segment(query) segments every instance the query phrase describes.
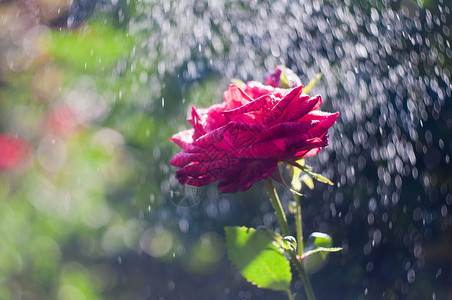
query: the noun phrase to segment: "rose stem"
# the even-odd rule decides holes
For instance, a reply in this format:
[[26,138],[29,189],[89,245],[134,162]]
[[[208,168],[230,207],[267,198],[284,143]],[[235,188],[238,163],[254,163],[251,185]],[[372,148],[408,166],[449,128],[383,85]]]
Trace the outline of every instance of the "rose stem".
[[296,232],[297,248],[297,252],[300,257],[303,253],[304,249],[303,240],[302,219],[301,209],[300,200],[298,195],[294,195],[294,197],[296,208],[295,216],[296,224]]
[[[278,220],[280,224],[281,230],[283,236],[287,236],[290,234],[288,225],[287,220],[285,215],[280,201],[273,184],[270,178],[264,181],[265,185],[271,201],[272,205],[275,210]],[[288,251],[292,264],[295,266],[303,282],[308,299],[309,300],[314,300],[316,299],[311,285],[308,277],[302,265],[293,252]],[[301,213],[300,215],[300,225],[301,223]]]
[[265,185],[271,201],[273,207],[276,213],[281,229],[282,235],[284,236],[288,236],[290,235],[287,220],[285,215],[280,201],[273,184],[271,178],[265,180]]
[[288,251],[290,258],[291,261],[295,266],[303,282],[305,289],[307,297],[310,300],[314,300],[316,299],[309,279],[302,265],[293,252]]

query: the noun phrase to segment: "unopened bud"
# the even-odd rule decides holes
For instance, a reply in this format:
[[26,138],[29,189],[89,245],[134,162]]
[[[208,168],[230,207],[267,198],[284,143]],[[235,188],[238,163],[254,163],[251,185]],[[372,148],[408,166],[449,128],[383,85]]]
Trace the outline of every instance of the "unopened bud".
[[269,72],[266,76],[264,81],[265,85],[269,85],[274,87],[285,88],[292,88],[301,85],[301,81],[295,73],[290,69],[282,65],[275,66],[275,72]]

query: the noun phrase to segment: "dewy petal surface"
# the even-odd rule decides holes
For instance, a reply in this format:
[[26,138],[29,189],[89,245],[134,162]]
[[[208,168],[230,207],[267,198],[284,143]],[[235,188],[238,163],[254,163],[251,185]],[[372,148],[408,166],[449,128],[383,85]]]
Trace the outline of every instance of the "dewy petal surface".
[[176,172],[176,177],[180,183],[201,186],[217,181],[220,191],[227,192],[246,191],[256,182],[270,177],[280,161],[291,161],[316,154],[329,143],[327,132],[338,117],[338,113],[326,113],[317,110],[323,101],[320,96],[310,97],[302,93],[302,85],[289,89],[282,89],[252,81],[247,83],[244,90],[233,84],[224,92],[224,102],[200,109],[193,107],[189,121],[193,128],[173,135],[170,140],[178,144],[184,150],[171,159],[171,164],[179,168]]

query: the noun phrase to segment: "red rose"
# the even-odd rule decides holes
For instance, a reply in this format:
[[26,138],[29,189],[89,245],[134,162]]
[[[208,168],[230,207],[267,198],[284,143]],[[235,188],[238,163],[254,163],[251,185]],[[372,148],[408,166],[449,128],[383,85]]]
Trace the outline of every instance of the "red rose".
[[21,165],[30,154],[31,152],[31,148],[27,142],[23,140],[19,139],[13,137],[8,135],[0,134],[0,170],[11,170],[16,168]]
[[333,114],[317,111],[321,104],[321,96],[311,97],[302,93],[302,85],[292,89],[281,89],[252,82],[248,82],[245,92],[235,85],[231,85],[224,93],[224,102],[205,109],[192,108],[192,117],[188,120],[194,128],[173,135],[170,140],[178,144],[185,151],[177,154],[170,163],[179,168],[176,172],[176,177],[181,184],[203,186],[218,180],[218,188],[223,192],[232,192],[249,189],[254,182],[268,178],[276,169],[279,161],[292,161],[317,154],[328,142],[327,131],[338,117],[338,113]]

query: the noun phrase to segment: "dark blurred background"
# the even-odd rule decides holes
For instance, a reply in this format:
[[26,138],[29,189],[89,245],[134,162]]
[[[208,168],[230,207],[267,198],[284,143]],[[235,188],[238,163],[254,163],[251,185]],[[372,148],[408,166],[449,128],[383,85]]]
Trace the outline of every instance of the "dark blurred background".
[[[282,62],[295,71],[306,85],[319,71],[324,74],[311,93],[323,95],[323,111],[340,111],[340,118],[330,131],[330,146],[306,163],[336,182],[335,187],[316,183],[314,190],[304,189],[302,203],[305,236],[314,231],[327,232],[344,251],[330,255],[328,266],[311,276],[318,299],[452,299],[452,195],[451,153],[452,149],[452,95],[451,1],[279,1],[236,1],[194,0],[172,1],[120,0],[2,0],[0,10],[0,299],[285,299],[285,295],[252,287],[231,265],[225,254],[223,226],[239,225],[277,227],[277,222],[261,183],[246,192],[220,195],[214,185],[200,189],[179,186],[169,161],[179,149],[168,141],[172,134],[189,126],[185,119],[191,105],[202,107],[220,102],[231,78],[262,81],[266,73]],[[281,187],[282,200],[286,205],[292,195]],[[301,290],[301,282],[294,279],[293,290]]]

